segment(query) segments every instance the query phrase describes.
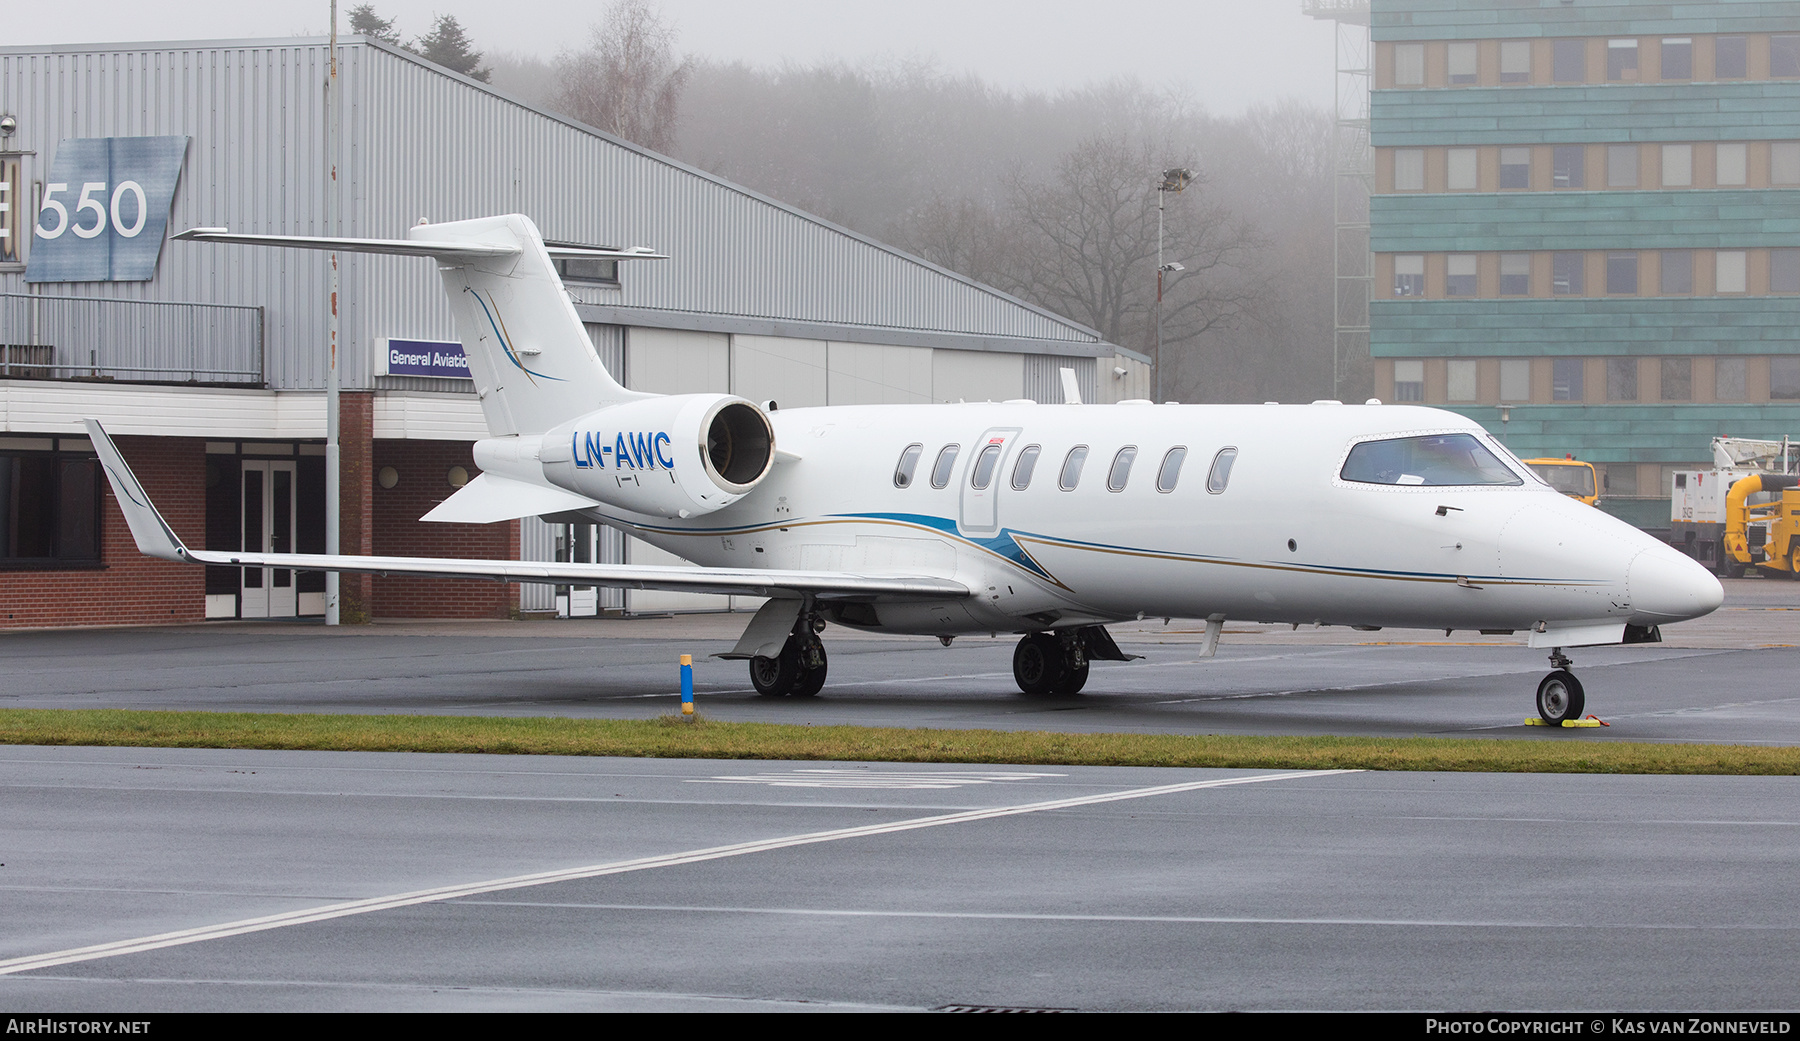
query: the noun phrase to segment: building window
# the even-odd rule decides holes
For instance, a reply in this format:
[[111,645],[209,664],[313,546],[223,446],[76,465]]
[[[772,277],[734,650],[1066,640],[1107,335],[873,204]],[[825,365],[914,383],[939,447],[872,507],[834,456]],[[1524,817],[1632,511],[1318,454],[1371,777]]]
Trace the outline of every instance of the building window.
[[1395,86],[1422,86],[1424,82],[1424,46],[1420,43],[1401,43],[1394,46],[1395,74]]
[[1500,280],[1499,291],[1501,296],[1524,296],[1530,294],[1530,254],[1518,253],[1516,254],[1502,254],[1500,258]]
[[1394,365],[1394,401],[1399,402],[1419,402],[1424,400],[1423,389],[1424,383],[1423,360],[1395,360]]
[[1716,293],[1746,293],[1747,271],[1747,254],[1743,251],[1719,251],[1716,255]]
[[1445,295],[1454,297],[1459,296],[1473,297],[1477,294],[1478,284],[1477,273],[1478,257],[1473,254],[1451,254],[1447,259]]
[[[50,438],[0,438],[0,564],[92,563],[100,560],[100,511],[99,466],[91,454],[56,451],[56,441]],[[71,439],[64,439],[63,447],[69,447]]]
[[1714,396],[1716,401],[1743,401],[1747,396],[1747,360],[1740,357],[1716,359],[1714,369]]
[[1473,148],[1452,148],[1447,150],[1446,180],[1448,189],[1454,191],[1472,191],[1478,188],[1477,150]]
[[1638,397],[1638,366],[1636,358],[1607,358],[1607,400],[1612,401],[1636,401]]
[[1477,399],[1478,379],[1478,362],[1470,359],[1452,359],[1447,362],[1447,397],[1450,402],[1472,402]]
[[1789,186],[1800,185],[1800,142],[1775,142],[1770,145],[1770,184],[1778,186]]
[[1635,145],[1609,145],[1607,149],[1607,185],[1612,188],[1634,188],[1638,186],[1638,158],[1639,148]]
[[1530,149],[1526,147],[1510,147],[1500,149],[1500,163],[1498,187],[1503,190],[1521,190],[1530,188]]
[[1553,150],[1553,188],[1581,189],[1585,186],[1584,170],[1585,146],[1556,146]]
[[1579,252],[1558,252],[1553,255],[1552,266],[1552,290],[1554,295],[1570,295],[1579,296],[1585,293],[1584,275],[1585,255]]
[[1449,82],[1453,85],[1475,84],[1477,80],[1477,45],[1473,42],[1450,42],[1448,46],[1448,53],[1447,57]]
[[1424,297],[1424,257],[1420,255],[1395,255],[1394,260],[1394,297]]
[[1671,250],[1660,252],[1660,292],[1665,295],[1684,295],[1693,293],[1693,269],[1692,252],[1688,250]]
[[1558,39],[1553,42],[1553,59],[1552,80],[1557,83],[1582,83],[1586,81],[1586,42],[1581,39]]
[[1775,400],[1800,400],[1800,356],[1770,357],[1770,399]]
[[1667,187],[1690,187],[1693,182],[1692,145],[1685,144],[1662,145],[1662,186]]
[[1692,399],[1692,360],[1688,358],[1662,358],[1661,363],[1661,399],[1665,401],[1687,401]]
[[1747,145],[1743,143],[1722,143],[1715,146],[1715,183],[1721,187],[1734,186],[1744,186],[1747,182]]
[[1747,36],[1717,36],[1715,40],[1715,79],[1742,79],[1747,77]]
[[1637,495],[1637,469],[1635,464],[1614,464],[1607,467],[1604,476],[1604,490],[1610,495],[1633,496]]
[[1800,77],[1800,35],[1792,34],[1778,34],[1770,36],[1770,77]]
[[1500,82],[1505,83],[1521,83],[1530,82],[1531,50],[1529,41],[1502,41],[1500,45]]
[[[553,265],[564,284],[619,286],[618,260],[571,257],[553,258]],[[552,241],[546,241],[545,246],[585,249],[607,249],[611,247]]]
[[1638,258],[1636,252],[1607,253],[1606,267],[1607,273],[1607,294],[1612,295],[1632,295],[1638,293]]
[[1584,383],[1585,361],[1579,358],[1554,359],[1553,366],[1552,395],[1553,401],[1564,402],[1584,402]]
[[1800,293],[1800,249],[1788,248],[1770,249],[1770,291],[1776,293]]
[[1607,77],[1609,81],[1634,81],[1638,79],[1638,41],[1634,39],[1608,40],[1607,51]]
[[1660,78],[1664,80],[1688,80],[1692,78],[1692,38],[1665,38],[1661,41]]
[[1530,398],[1530,363],[1528,359],[1503,359],[1500,364],[1500,400],[1504,402],[1528,402]]
[[1394,164],[1394,190],[1399,191],[1422,191],[1424,187],[1424,155],[1421,149],[1396,149],[1393,154]]

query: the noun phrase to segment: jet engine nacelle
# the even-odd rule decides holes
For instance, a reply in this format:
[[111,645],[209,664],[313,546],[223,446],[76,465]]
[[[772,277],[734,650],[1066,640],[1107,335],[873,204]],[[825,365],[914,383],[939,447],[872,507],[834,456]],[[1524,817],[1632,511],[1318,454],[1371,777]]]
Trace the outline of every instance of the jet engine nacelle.
[[603,503],[640,514],[678,519],[716,511],[742,498],[765,477],[774,462],[774,433],[765,413],[746,399],[724,394],[697,394],[647,398],[606,407],[554,428],[543,435],[537,454],[545,479],[558,486]]

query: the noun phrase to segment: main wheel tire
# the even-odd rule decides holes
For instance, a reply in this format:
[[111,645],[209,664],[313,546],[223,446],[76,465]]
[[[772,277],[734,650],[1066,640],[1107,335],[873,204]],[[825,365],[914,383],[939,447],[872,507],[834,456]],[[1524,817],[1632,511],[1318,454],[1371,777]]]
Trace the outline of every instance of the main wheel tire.
[[1063,677],[1064,670],[1060,647],[1055,637],[1044,633],[1033,633],[1022,638],[1014,651],[1013,668],[1016,682],[1023,693],[1030,696],[1042,696],[1052,693]]
[[1546,723],[1559,726],[1565,721],[1579,719],[1585,706],[1584,690],[1579,680],[1570,672],[1558,669],[1548,674],[1540,683],[1537,693],[1536,702],[1540,716]]
[[1063,675],[1051,693],[1064,696],[1072,696],[1080,693],[1089,677],[1090,663],[1084,659],[1078,669],[1070,669],[1065,666]]
[[749,661],[749,674],[753,687],[759,695],[772,698],[785,697],[794,691],[801,677],[798,654],[793,652],[794,641],[790,640],[777,657],[752,657]]
[[[800,672],[790,696],[797,697],[814,697],[820,692],[826,680],[828,668],[828,661],[822,643],[817,636],[808,634],[807,643],[795,656]],[[809,664],[809,657],[817,664]]]

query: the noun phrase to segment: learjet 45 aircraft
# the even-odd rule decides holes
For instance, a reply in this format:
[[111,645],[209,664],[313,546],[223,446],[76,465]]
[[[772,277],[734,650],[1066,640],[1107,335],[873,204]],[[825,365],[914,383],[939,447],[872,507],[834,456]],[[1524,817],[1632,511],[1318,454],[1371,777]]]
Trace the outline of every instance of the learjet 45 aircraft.
[[[189,549],[172,533],[97,422],[87,426],[141,552],[198,564],[494,578],[500,580],[769,596],[727,658],[747,659],[752,683],[765,696],[815,695],[826,679],[823,625],[951,638],[968,633],[1017,632],[1014,677],[1026,695],[1076,694],[1093,660],[1125,660],[1104,625],[1148,616],[1206,618],[1205,656],[1214,651],[1225,620],[1525,633],[1530,647],[1551,649],[1553,669],[1537,688],[1538,713],[1551,723],[1580,717],[1585,697],[1564,648],[1660,640],[1658,625],[1703,616],[1721,604],[1722,587],[1705,568],[1656,539],[1553,490],[1477,424],[1448,412],[1419,406],[1070,404],[1004,403],[776,408],[727,394],[653,395],[626,390],[603,368],[553,267],[553,254],[527,217],[513,215],[413,227],[405,240],[323,239],[192,230],[177,239],[422,256],[438,262],[490,434],[473,447],[481,474],[424,517],[432,521],[489,523],[533,515],[604,522],[699,565],[690,567],[259,553]],[[657,256],[640,248],[581,254],[627,260]]]

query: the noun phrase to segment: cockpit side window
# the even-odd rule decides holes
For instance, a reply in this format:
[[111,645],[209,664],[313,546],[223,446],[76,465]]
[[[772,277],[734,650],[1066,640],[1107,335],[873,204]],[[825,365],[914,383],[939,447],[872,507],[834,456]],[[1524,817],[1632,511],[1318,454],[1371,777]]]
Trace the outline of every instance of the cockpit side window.
[[1522,485],[1524,481],[1472,435],[1463,432],[1363,442],[1352,449],[1340,472],[1342,480],[1356,483],[1425,487]]
[[916,443],[905,447],[894,472],[893,481],[896,488],[907,488],[913,482],[915,470],[923,450],[923,445]]

